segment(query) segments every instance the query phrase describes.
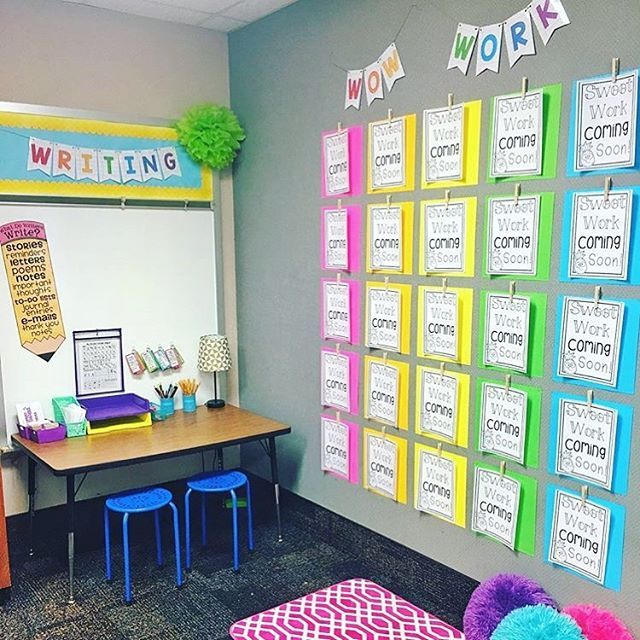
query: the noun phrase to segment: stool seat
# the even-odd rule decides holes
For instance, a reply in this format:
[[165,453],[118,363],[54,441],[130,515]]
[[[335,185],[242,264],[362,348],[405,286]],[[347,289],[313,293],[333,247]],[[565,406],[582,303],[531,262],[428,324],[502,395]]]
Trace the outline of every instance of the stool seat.
[[109,497],[106,501],[106,505],[109,510],[121,513],[142,513],[156,510],[168,505],[172,499],[172,494],[167,490],[159,487],[140,490],[136,490],[125,492]]
[[237,489],[248,483],[247,475],[239,471],[234,470],[232,471],[223,471],[215,473],[204,473],[194,476],[187,481],[187,486],[194,491],[205,492],[224,492]]

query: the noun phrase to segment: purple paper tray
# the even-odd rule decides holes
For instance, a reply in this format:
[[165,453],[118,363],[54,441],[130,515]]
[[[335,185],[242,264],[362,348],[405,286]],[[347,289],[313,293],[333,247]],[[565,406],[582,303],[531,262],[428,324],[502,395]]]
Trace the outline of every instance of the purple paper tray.
[[122,394],[120,395],[107,396],[92,398],[84,398],[79,401],[81,406],[87,410],[86,418],[89,422],[107,420],[133,416],[149,412],[150,410],[149,401],[135,394]]

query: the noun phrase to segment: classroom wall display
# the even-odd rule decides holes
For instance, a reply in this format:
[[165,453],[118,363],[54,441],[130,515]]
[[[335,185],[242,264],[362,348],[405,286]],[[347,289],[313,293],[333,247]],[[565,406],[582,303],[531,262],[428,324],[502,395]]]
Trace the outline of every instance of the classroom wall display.
[[360,282],[351,280],[343,280],[338,276],[336,280],[326,279],[321,279],[321,307],[322,311],[321,326],[322,339],[333,340],[353,344],[358,344],[360,339],[360,319],[359,314]]
[[433,516],[462,528],[466,528],[466,499],[467,459],[462,456],[432,447],[416,443],[414,447],[414,463],[415,509]]
[[75,380],[76,392],[77,397],[125,392],[122,341],[122,329],[113,329],[73,331]]
[[479,451],[519,463],[529,468],[537,468],[539,463],[540,433],[542,403],[541,399],[542,395],[540,388],[526,385],[514,384],[507,377],[504,381],[480,377],[476,382],[476,399],[475,430],[476,446]]
[[0,226],[0,244],[8,282],[20,343],[23,348],[48,362],[53,356],[65,340],[65,331],[49,248],[45,226],[42,222],[24,220],[11,222]]
[[475,100],[448,107],[423,110],[423,131],[421,181],[422,189],[449,188],[460,186],[470,186],[478,183],[482,100]]
[[477,202],[475,197],[421,201],[420,232],[420,246],[419,271],[421,275],[434,275],[468,277],[473,277],[475,270],[475,237]]
[[517,277],[523,280],[549,280],[553,223],[554,194],[550,192],[538,194],[518,195],[517,190],[514,196],[489,197],[486,202],[485,211],[485,220],[483,266],[484,275],[492,278]]
[[418,287],[417,335],[417,356],[469,365],[471,361],[472,323],[473,303],[473,288],[423,287]]
[[386,193],[406,191],[413,191],[415,186],[415,158],[416,114],[412,114],[399,117],[392,117],[379,121],[369,123],[368,133],[367,160],[367,177],[368,193]]
[[521,181],[539,178],[550,179],[555,178],[557,167],[557,156],[562,96],[562,84],[546,85],[538,90],[514,93],[495,97],[491,104],[489,118],[490,125],[487,182],[494,183],[505,181]]
[[615,390],[625,393],[634,393],[640,317],[640,303],[636,300],[600,299],[600,288],[593,297],[559,296],[557,302],[554,380],[596,388]]
[[322,348],[321,353],[321,402],[324,406],[331,407],[339,411],[345,411],[354,415],[358,413],[359,370],[360,358],[359,354],[341,349],[332,349]]
[[213,184],[211,170],[196,164],[178,142],[176,132],[173,128],[14,113],[0,113],[0,142],[5,160],[0,169],[0,191],[6,194],[52,196],[72,196],[204,201],[213,200]]
[[321,417],[321,468],[330,474],[353,484],[359,483],[359,442],[360,436],[358,424],[343,420],[339,411],[335,417],[324,413]]
[[367,282],[366,287],[366,312],[365,343],[367,347],[386,351],[408,354],[410,345],[411,299],[411,285]]
[[475,463],[474,468],[474,487],[472,521],[472,530],[482,534],[514,550],[533,556],[535,552],[535,542],[537,499],[537,481],[525,475],[508,470],[504,470],[482,463]]
[[562,26],[568,25],[570,21],[561,0],[535,0],[504,21],[480,27],[464,23],[458,23],[452,46],[447,69],[457,68],[466,76],[477,42],[478,48],[476,67],[476,76],[487,70],[499,73],[500,57],[504,31],[504,40],[510,67],[514,66],[519,59],[523,56],[536,54],[533,25],[545,46],[554,32]]
[[369,356],[364,356],[364,416],[368,419],[403,430],[407,430],[409,421],[409,364],[402,362]]
[[321,268],[325,270],[337,270],[355,272],[360,271],[360,243],[362,219],[362,213],[360,205],[346,205],[348,206],[323,207],[321,211],[321,222],[320,226],[321,240]]
[[470,376],[466,374],[443,369],[438,369],[417,365],[416,373],[415,432],[419,435],[466,448],[468,444],[469,407],[470,389]]
[[640,155],[637,150],[636,142],[638,123],[638,69],[615,73],[615,60],[613,73],[574,82],[572,99],[567,166],[567,175],[574,176],[587,173],[615,173],[632,171],[640,168]]
[[361,195],[363,187],[363,140],[364,132],[362,126],[352,126],[347,128],[321,132],[321,198],[355,197]]
[[377,494],[403,504],[407,504],[407,440],[368,428],[363,428],[364,441],[363,446],[363,484],[364,488]]
[[549,472],[569,477],[580,482],[603,488],[617,494],[626,494],[628,489],[633,415],[633,408],[628,405],[593,399],[593,395],[580,396],[554,392],[552,396],[548,466]]
[[614,590],[619,591],[621,587],[625,513],[624,507],[614,503],[591,497],[554,485],[547,486],[546,506],[545,560],[575,574]]
[[560,261],[560,280],[564,282],[572,281],[596,284],[600,283],[617,284],[640,284],[640,260],[634,259],[640,245],[640,223],[638,216],[640,187],[631,188],[567,192],[565,193]]
[[371,204],[367,208],[366,270],[370,273],[376,272],[388,274],[398,273],[411,274],[413,266],[413,230],[414,208],[413,202],[391,202],[389,197],[387,204]]

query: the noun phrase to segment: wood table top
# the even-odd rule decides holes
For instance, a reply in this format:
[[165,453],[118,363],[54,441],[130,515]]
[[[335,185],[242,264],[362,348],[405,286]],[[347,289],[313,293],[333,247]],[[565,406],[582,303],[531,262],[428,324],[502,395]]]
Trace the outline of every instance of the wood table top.
[[200,406],[194,414],[178,411],[171,417],[152,426],[120,431],[69,438],[51,443],[41,444],[28,440],[15,433],[12,437],[12,441],[34,459],[48,467],[55,475],[64,475],[120,466],[196,452],[219,446],[228,446],[290,433],[291,427],[228,404],[220,409],[209,409]]

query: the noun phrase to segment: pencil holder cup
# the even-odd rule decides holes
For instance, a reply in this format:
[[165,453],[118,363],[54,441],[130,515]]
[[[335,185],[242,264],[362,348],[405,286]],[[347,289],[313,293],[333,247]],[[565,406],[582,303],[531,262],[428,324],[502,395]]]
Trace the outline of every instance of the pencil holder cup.
[[196,404],[196,394],[188,394],[183,396],[183,411],[188,413],[195,412],[197,407]]
[[175,411],[174,398],[160,398],[160,412],[166,417],[173,415]]

